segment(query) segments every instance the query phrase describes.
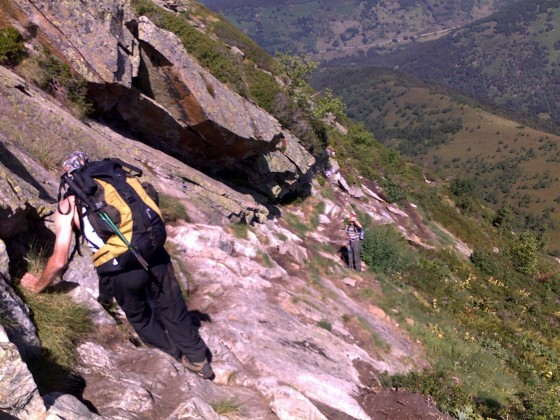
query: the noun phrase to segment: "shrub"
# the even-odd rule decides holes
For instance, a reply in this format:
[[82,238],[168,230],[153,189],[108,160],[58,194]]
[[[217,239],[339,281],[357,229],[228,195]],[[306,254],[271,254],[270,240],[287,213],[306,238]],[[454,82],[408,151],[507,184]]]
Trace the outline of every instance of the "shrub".
[[25,49],[22,36],[17,30],[11,27],[0,29],[0,64],[12,66],[18,63],[25,54]]
[[387,199],[391,203],[401,203],[405,201],[407,197],[405,189],[400,185],[395,182],[389,178],[387,178],[381,181],[382,187]]
[[326,330],[330,332],[331,330],[332,332],[332,324],[330,321],[323,319],[317,322],[317,326]]
[[539,261],[539,242],[535,234],[531,232],[522,232],[512,239],[508,246],[507,253],[510,259],[511,263],[515,270],[522,274],[530,275],[535,273],[536,268]]
[[40,59],[39,64],[43,71],[41,78],[38,83],[40,87],[52,95],[61,99],[67,99],[75,108],[76,115],[79,119],[89,115],[93,112],[93,106],[91,101],[87,95],[88,85],[85,79],[71,70],[70,66],[57,58],[47,49],[43,51],[44,57]]
[[514,216],[513,209],[510,204],[506,202],[498,209],[492,222],[494,226],[498,227],[503,230],[510,229],[512,225],[514,220]]
[[315,105],[313,111],[313,115],[317,118],[325,118],[328,114],[332,114],[336,116],[344,114],[346,106],[340,98],[334,96],[333,92],[329,89],[327,89],[324,94],[315,100]]
[[482,273],[490,275],[496,275],[500,273],[495,262],[495,255],[490,251],[482,249],[475,249],[471,255],[470,258],[471,261]]
[[392,225],[385,225],[383,226],[375,226],[367,228],[362,245],[361,257],[366,264],[373,269],[388,274],[392,274],[406,270],[412,263],[414,258],[412,252],[407,249],[408,245],[399,232]]
[[457,178],[452,181],[450,186],[450,190],[455,196],[459,197],[467,195],[474,195],[476,191],[476,184],[474,180],[468,179]]

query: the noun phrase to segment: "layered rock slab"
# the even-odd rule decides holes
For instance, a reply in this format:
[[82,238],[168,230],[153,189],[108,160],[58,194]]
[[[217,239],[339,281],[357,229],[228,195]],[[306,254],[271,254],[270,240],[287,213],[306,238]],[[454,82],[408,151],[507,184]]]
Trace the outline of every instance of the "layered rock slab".
[[131,132],[135,132],[147,143],[207,171],[229,170],[244,174],[246,180],[242,184],[274,198],[302,188],[309,183],[314,158],[299,144],[299,140],[284,130],[275,118],[232,91],[203,68],[185,49],[177,36],[159,28],[145,17],[136,18],[127,1],[90,0],[86,1],[70,0],[61,2],[45,0],[3,0],[3,7],[0,11],[0,26],[14,25],[30,40],[47,47],[52,53],[66,62],[90,83],[90,93],[96,103],[98,111],[110,118],[124,123]]

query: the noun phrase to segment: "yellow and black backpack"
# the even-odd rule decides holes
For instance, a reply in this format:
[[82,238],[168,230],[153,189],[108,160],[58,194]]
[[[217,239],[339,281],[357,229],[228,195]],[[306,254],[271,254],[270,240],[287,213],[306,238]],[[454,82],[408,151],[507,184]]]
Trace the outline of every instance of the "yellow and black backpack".
[[149,271],[148,259],[153,253],[164,245],[166,238],[166,232],[161,212],[157,203],[157,194],[150,184],[141,184],[138,178],[143,174],[141,170],[118,159],[113,158],[100,161],[91,161],[69,175],[62,175],[61,187],[66,183],[69,188],[65,195],[75,195],[76,205],[81,218],[81,231],[85,239],[92,243],[84,232],[85,217],[102,243],[94,248],[94,264],[99,274],[105,275],[140,266]]

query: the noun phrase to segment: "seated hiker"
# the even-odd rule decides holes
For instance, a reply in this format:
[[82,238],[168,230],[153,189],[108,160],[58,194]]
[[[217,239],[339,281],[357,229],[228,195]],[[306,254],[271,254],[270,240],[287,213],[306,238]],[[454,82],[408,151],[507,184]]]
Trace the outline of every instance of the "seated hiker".
[[349,267],[357,271],[361,271],[360,246],[360,233],[363,229],[362,226],[358,220],[356,214],[351,214],[349,217],[349,221],[345,229],[348,246],[348,259]]
[[63,161],[64,174],[61,183],[61,193],[64,185],[69,186],[63,197],[59,192],[59,200],[54,220],[56,238],[53,252],[39,278],[27,272],[21,280],[23,286],[37,293],[42,291],[64,272],[68,264],[73,232],[78,229],[93,251],[93,262],[100,278],[100,287],[108,287],[142,341],[161,349],[182,362],[185,367],[204,379],[213,379],[214,375],[207,357],[208,349],[191,320],[171,263],[170,257],[163,246],[166,238],[165,229],[159,208],[134,175],[141,176],[141,171],[117,159],[106,159],[102,161],[91,162],[83,152],[74,152]]

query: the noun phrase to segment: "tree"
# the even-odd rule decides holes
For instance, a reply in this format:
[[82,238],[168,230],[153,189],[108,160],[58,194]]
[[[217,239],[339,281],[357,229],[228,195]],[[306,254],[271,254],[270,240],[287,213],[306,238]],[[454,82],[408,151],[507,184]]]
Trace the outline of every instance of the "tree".
[[497,211],[495,216],[492,222],[494,226],[498,227],[501,230],[511,229],[514,220],[514,216],[513,209],[509,203],[510,202],[505,202]]
[[311,74],[317,67],[319,63],[313,62],[309,56],[304,56],[285,54],[276,54],[277,66],[283,82],[286,87],[288,95],[304,108],[309,107],[312,91],[307,82]]
[[510,243],[507,252],[514,269],[520,273],[530,275],[535,273],[539,258],[539,251],[540,245],[537,236],[532,232],[523,232],[513,238],[513,239]]

